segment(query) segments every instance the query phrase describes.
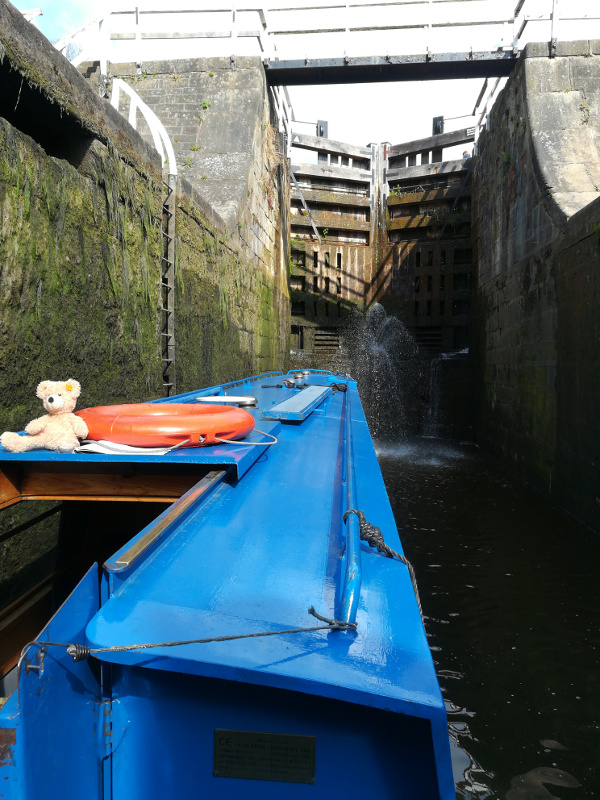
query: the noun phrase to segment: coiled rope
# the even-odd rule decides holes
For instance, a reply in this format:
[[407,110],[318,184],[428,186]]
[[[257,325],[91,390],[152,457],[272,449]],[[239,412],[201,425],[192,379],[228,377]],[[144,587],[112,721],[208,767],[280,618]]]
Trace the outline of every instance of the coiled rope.
[[367,542],[370,546],[375,548],[389,558],[395,558],[402,562],[408,569],[419,611],[424,625],[425,621],[418,589],[415,571],[411,563],[401,554],[394,550],[385,543],[383,535],[379,527],[371,524],[366,519],[363,511],[354,509],[349,509],[343,516],[344,524],[351,513],[357,515],[359,522],[359,529],[360,539]]

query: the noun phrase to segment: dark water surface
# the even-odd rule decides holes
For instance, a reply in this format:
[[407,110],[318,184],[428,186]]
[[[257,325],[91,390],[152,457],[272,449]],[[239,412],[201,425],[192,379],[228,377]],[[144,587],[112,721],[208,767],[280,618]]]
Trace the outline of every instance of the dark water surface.
[[600,652],[600,539],[504,472],[501,466],[470,445],[451,445],[435,439],[421,439],[408,443],[377,445],[379,459],[406,555],[416,569],[430,644],[447,708],[453,745],[453,761],[458,798],[494,798],[512,800],[574,799],[600,797],[600,694],[598,669]]

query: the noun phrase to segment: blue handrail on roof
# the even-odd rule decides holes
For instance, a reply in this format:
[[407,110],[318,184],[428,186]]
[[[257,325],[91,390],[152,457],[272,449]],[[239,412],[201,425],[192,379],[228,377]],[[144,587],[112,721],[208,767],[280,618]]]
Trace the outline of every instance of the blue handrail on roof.
[[[345,543],[346,567],[339,616],[339,621],[354,623],[356,618],[362,578],[359,521],[356,514],[349,514],[346,521],[347,530]],[[345,469],[346,499],[344,511],[357,508],[352,437],[350,391],[346,391],[345,396],[345,456],[344,465]]]

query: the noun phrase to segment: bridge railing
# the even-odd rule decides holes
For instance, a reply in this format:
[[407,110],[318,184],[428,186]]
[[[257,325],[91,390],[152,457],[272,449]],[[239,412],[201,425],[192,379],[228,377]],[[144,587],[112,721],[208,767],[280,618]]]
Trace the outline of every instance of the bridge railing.
[[55,46],[76,65],[88,61],[141,64],[150,60],[216,56],[267,55],[268,39],[266,11],[261,7],[238,9],[235,5],[222,3],[218,0],[201,9],[194,0],[180,0],[170,7],[163,2],[149,2],[143,7],[121,3],[119,8],[91,21],[73,33],[57,42]]
[[486,78],[483,85],[473,111],[473,115],[476,119],[475,130],[475,153],[477,149],[477,141],[484,128],[489,128],[489,114],[496,99],[506,83],[507,78],[496,78],[494,79]]
[[287,159],[291,158],[292,136],[292,126],[294,119],[294,113],[286,86],[272,86],[270,90],[278,121],[278,130],[281,135],[283,133],[286,151],[285,154]]
[[314,0],[268,0],[263,4],[240,6],[220,0],[199,9],[197,0],[179,0],[166,9],[164,0],[149,0],[143,7],[120,5],[119,9],[103,15],[57,43],[56,47],[76,64],[89,60],[100,61],[102,74],[107,61],[142,63],[149,60],[220,56],[260,55],[266,60],[324,57],[451,53],[466,54],[485,51],[510,50],[516,53],[529,41],[556,41],[600,36],[600,4],[591,5],[588,0],[570,0],[559,8],[559,0],[413,0],[382,3],[378,0],[321,0],[317,8]]

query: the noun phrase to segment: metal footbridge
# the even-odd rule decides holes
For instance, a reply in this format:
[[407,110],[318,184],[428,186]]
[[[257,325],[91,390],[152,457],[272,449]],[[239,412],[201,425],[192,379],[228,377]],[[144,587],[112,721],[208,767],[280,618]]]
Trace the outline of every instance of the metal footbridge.
[[76,64],[88,61],[100,62],[102,75],[107,75],[107,63],[136,63],[139,73],[149,61],[205,57],[229,57],[234,68],[237,57],[257,55],[262,58],[271,86],[488,77],[508,76],[520,51],[530,41],[547,41],[551,58],[559,41],[600,37],[600,9],[588,0],[572,0],[568,5],[555,0],[364,0],[353,2],[336,0],[269,0],[255,5],[215,1],[207,5],[196,0],[178,0],[169,9],[160,1],[148,0],[143,4],[121,4],[118,9],[101,15],[55,45]]

